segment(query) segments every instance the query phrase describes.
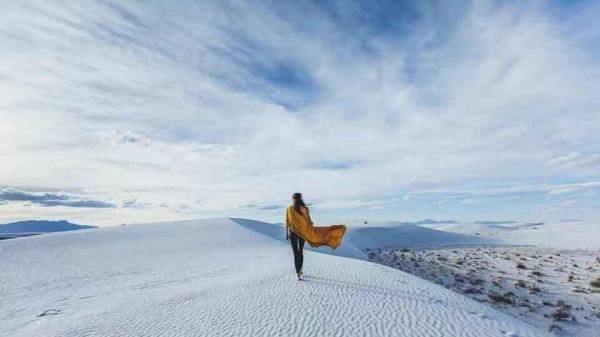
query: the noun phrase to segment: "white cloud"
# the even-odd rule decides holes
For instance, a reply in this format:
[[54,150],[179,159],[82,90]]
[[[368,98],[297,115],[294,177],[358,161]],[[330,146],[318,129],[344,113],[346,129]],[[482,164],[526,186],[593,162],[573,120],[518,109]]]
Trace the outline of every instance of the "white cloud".
[[[466,5],[462,16],[437,3],[418,4],[419,17],[398,31],[388,31],[362,19],[363,3],[337,8],[336,16],[318,5],[308,5],[300,11],[262,4],[211,2],[188,2],[157,5],[87,1],[86,6],[65,1],[51,4],[42,2],[12,3],[0,15],[0,153],[0,183],[7,186],[86,190],[92,195],[117,201],[120,206],[127,200],[157,207],[129,207],[97,213],[98,224],[135,220],[150,221],[159,218],[236,214],[244,204],[279,205],[286,202],[295,190],[332,208],[382,207],[374,200],[410,196],[410,200],[394,200],[391,205],[419,201],[419,190],[431,189],[460,191],[474,185],[481,189],[498,180],[506,182],[504,186],[539,185],[539,181],[591,181],[600,178],[592,168],[598,164],[600,64],[589,42],[598,38],[597,5],[557,10],[544,4],[501,4],[484,1]],[[554,194],[582,187],[566,185],[542,189]],[[31,209],[30,213],[43,215],[48,209]],[[290,11],[304,14],[300,19],[286,14]]]
[[576,152],[573,152],[566,155],[557,156],[548,161],[548,165],[568,170],[575,169],[581,169],[585,170],[588,169],[596,171],[600,169],[600,153],[596,153],[584,154]]

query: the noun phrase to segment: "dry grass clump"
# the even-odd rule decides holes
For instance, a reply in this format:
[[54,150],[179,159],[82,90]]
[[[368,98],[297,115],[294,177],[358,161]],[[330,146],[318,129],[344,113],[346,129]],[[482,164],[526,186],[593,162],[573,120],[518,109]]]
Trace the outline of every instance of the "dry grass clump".
[[570,316],[571,305],[566,304],[563,300],[558,300],[556,306],[556,310],[553,314],[553,317],[555,321],[565,321],[569,319],[571,315]]

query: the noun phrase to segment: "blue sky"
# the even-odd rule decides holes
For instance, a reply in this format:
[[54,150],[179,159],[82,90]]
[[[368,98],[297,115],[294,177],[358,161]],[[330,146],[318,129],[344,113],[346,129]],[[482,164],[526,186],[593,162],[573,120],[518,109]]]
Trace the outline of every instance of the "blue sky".
[[594,221],[600,216],[600,23],[600,4],[595,1],[476,1],[472,2],[408,1],[201,1],[89,1],[27,1],[7,4],[0,15],[0,211],[0,221],[46,218],[101,225],[219,216],[240,216],[279,222],[293,192],[302,191],[320,222],[438,218],[466,221],[487,220],[554,221],[567,218]]

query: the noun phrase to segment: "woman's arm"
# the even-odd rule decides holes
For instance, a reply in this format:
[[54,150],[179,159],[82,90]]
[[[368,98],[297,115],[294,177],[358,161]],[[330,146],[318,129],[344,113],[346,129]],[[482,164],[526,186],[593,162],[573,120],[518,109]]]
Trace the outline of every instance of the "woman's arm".
[[286,215],[285,228],[286,240],[289,240],[289,219],[288,212],[286,209]]

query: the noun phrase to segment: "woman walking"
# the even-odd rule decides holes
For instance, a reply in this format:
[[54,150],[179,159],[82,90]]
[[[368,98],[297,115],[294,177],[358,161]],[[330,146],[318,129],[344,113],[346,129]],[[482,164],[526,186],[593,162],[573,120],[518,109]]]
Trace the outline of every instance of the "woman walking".
[[286,240],[289,240],[292,246],[295,268],[298,280],[301,281],[303,262],[303,249],[305,241],[312,247],[327,246],[335,250],[341,243],[342,238],[346,230],[346,225],[336,225],[324,227],[315,227],[310,216],[308,208],[304,202],[301,193],[294,193],[292,199],[293,204],[286,209]]

